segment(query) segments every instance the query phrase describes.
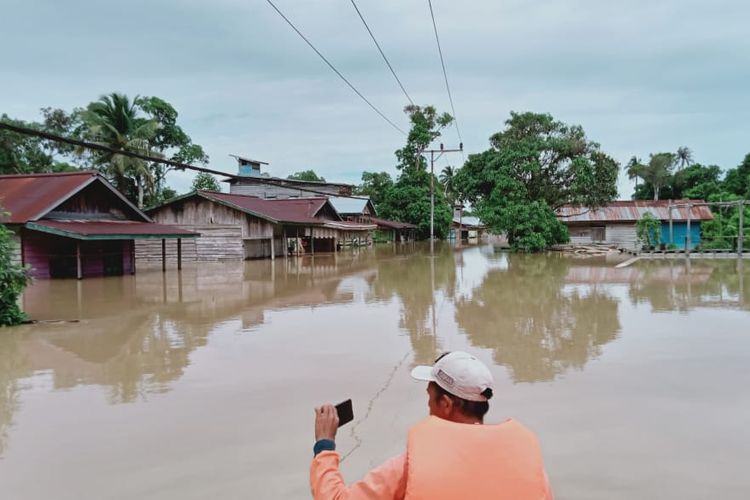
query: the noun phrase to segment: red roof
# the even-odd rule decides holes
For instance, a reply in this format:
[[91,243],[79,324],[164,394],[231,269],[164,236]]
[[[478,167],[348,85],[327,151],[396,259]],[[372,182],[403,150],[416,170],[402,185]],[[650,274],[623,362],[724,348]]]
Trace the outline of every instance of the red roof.
[[30,229],[78,239],[133,239],[156,238],[175,238],[179,237],[190,238],[199,236],[199,234],[173,226],[135,221],[72,220],[71,220],[43,220],[27,223],[26,227]]
[[322,220],[314,217],[325,205],[330,203],[326,197],[269,200],[247,195],[241,195],[203,191],[197,193],[206,198],[234,206],[243,211],[278,222],[299,223],[320,223]]
[[97,176],[97,172],[89,171],[78,171],[78,172],[47,174],[7,175],[0,176],[0,212],[10,212],[10,216],[0,216],[0,222],[15,223],[24,223],[31,220],[37,220],[94,180]]
[[666,221],[670,219],[669,205],[682,205],[671,209],[672,221],[686,221],[688,217],[688,203],[692,204],[689,214],[692,221],[712,220],[713,216],[709,207],[705,205],[703,200],[620,200],[614,201],[599,209],[593,210],[580,206],[567,205],[560,208],[557,213],[563,223],[608,222],[634,222],[639,220],[648,212],[659,220]]
[[388,228],[393,229],[414,229],[418,226],[412,224],[395,221],[388,220],[374,217],[370,217],[371,221],[379,226]]

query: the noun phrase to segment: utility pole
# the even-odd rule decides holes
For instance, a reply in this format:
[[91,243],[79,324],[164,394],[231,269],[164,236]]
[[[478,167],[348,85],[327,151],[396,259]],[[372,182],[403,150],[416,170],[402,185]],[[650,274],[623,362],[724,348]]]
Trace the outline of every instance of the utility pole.
[[[430,187],[431,193],[430,216],[430,249],[432,254],[434,250],[434,164],[436,160],[439,160],[442,155],[446,153],[457,152],[463,152],[463,143],[460,143],[458,149],[445,149],[442,143],[440,145],[440,149],[423,150],[421,153],[430,153]],[[454,210],[452,206],[450,210]],[[435,156],[436,152],[439,155]]]

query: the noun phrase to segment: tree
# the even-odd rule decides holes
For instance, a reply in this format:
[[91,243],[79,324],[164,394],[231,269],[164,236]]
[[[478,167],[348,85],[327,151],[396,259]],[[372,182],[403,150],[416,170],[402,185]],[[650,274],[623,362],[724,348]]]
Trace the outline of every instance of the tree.
[[455,171],[454,167],[450,166],[445,166],[441,172],[439,179],[443,187],[445,196],[451,206],[455,204],[456,199],[455,194],[454,183]]
[[518,250],[537,251],[568,240],[567,230],[555,215],[555,210],[567,204],[597,208],[611,201],[617,194],[616,186],[619,167],[617,162],[601,151],[598,144],[587,139],[581,126],[570,126],[555,120],[550,114],[520,113],[513,112],[506,122],[506,129],[490,137],[490,148],[482,153],[470,155],[467,161],[454,178],[457,193],[471,204],[479,216],[493,231],[506,233],[512,247]]
[[639,241],[648,248],[653,248],[661,242],[661,221],[648,211],[636,222],[636,234]]
[[[5,130],[0,130],[0,175],[7,174],[48,173],[75,170],[75,166],[57,160],[54,154],[56,150],[53,144],[43,139]],[[5,114],[0,117],[1,121],[18,126],[43,130],[47,128],[43,123],[31,123],[12,119]]]
[[636,189],[638,186],[638,181],[642,174],[645,167],[640,159],[635,156],[632,156],[625,168],[629,179],[635,181]]
[[680,199],[684,198],[693,199],[707,199],[712,195],[721,191],[721,168],[715,165],[705,166],[695,163],[677,172],[673,177],[671,184],[671,197],[674,199]]
[[361,179],[362,183],[354,189],[354,194],[368,196],[377,210],[379,206],[382,202],[388,189],[392,187],[394,182],[389,173],[385,172],[363,172]]
[[192,190],[195,191],[201,190],[218,192],[222,191],[219,183],[214,176],[208,173],[204,172],[199,172],[195,177],[192,184]]
[[668,185],[672,177],[672,172],[676,163],[676,156],[671,153],[659,153],[650,155],[650,160],[643,170],[641,176],[645,182],[651,185],[653,190],[653,200],[659,200],[660,189]]
[[679,162],[679,169],[682,169],[693,164],[693,159],[692,152],[687,146],[683,146],[678,148],[675,157],[676,161]]
[[743,161],[738,167],[728,170],[724,180],[724,186],[725,190],[744,198],[750,198],[750,152],[744,157]]
[[288,176],[287,179],[292,180],[296,180],[318,182],[325,182],[325,179],[321,176],[319,176],[311,169],[308,170],[296,172]]
[[[12,238],[12,232],[0,223],[0,326],[9,326],[18,324],[26,320],[26,316],[18,306],[18,298],[30,280],[27,269],[19,264],[13,262],[12,256],[15,251],[15,244]],[[0,216],[7,215],[0,211]]]
[[[438,180],[428,172],[427,163],[422,153],[435,140],[441,135],[441,130],[450,124],[453,119],[448,113],[438,114],[434,107],[410,105],[404,108],[410,119],[412,125],[405,146],[394,153],[398,161],[397,168],[400,172],[398,179],[387,191],[379,208],[380,215],[388,219],[416,224],[418,237],[425,238],[430,236],[430,203],[431,183],[438,184]],[[441,238],[447,235],[452,218],[452,209],[446,201],[442,189],[435,189],[434,231],[437,237]]]
[[[88,139],[105,144],[111,148],[147,154],[152,154],[150,141],[156,137],[159,124],[157,120],[144,118],[139,113],[137,97],[131,102],[125,94],[113,93],[102,97],[97,101],[90,103],[81,116],[87,128],[86,134]],[[144,194],[147,189],[152,189],[154,185],[154,177],[147,163],[142,160],[114,153],[101,153],[97,155],[96,163],[112,179],[119,190],[128,195],[131,188],[135,185],[137,205],[140,209],[144,206]]]

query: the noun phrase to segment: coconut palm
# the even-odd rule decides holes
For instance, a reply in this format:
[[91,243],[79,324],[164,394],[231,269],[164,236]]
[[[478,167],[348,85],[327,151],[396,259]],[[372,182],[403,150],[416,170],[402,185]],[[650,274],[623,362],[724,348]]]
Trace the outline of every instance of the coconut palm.
[[439,180],[443,187],[445,196],[451,200],[453,199],[454,195],[454,187],[453,182],[455,175],[455,168],[451,166],[445,166],[439,176]]
[[[158,121],[146,119],[138,116],[138,96],[131,102],[125,94],[113,93],[102,97],[97,101],[93,102],[82,112],[81,117],[86,127],[89,138],[112,148],[146,154],[150,154],[150,141],[155,135],[158,128]],[[121,192],[126,193],[130,182],[137,188],[137,205],[143,207],[144,192],[153,188],[154,177],[147,163],[141,160],[114,153],[103,153],[97,157],[95,161],[103,172],[110,178]]]
[[629,179],[635,181],[635,186],[638,187],[638,181],[642,176],[643,171],[645,167],[640,159],[634,156],[633,155],[626,166],[626,172]]
[[676,161],[679,162],[679,168],[680,170],[686,166],[689,166],[693,164],[693,160],[692,151],[688,147],[684,146],[679,148],[678,149],[676,155]]

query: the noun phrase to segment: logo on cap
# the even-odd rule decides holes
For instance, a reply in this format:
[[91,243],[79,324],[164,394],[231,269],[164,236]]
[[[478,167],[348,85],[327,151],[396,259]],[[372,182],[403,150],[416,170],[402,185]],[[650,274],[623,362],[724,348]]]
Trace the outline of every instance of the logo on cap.
[[436,375],[436,377],[446,384],[450,386],[453,386],[455,382],[454,378],[450,376],[441,369],[439,369]]

